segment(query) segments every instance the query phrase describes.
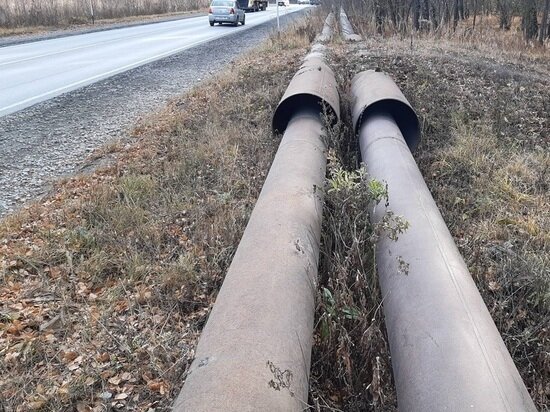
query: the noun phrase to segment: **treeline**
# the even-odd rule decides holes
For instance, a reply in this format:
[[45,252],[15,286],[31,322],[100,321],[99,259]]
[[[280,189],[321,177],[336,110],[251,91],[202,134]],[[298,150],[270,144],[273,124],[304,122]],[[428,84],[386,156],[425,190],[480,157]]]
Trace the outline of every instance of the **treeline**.
[[97,19],[105,19],[178,12],[193,10],[208,6],[208,0],[0,0],[0,27],[11,28],[30,26],[58,26],[91,22]]
[[480,15],[498,15],[501,29],[510,30],[513,17],[517,16],[521,17],[521,28],[526,40],[536,39],[541,43],[550,36],[548,20],[550,0],[361,0],[351,0],[353,5],[374,16],[377,28],[381,33],[388,23],[398,30],[404,31],[410,28],[417,30],[436,30],[442,27],[448,27],[455,29],[461,20],[471,19],[473,29]]

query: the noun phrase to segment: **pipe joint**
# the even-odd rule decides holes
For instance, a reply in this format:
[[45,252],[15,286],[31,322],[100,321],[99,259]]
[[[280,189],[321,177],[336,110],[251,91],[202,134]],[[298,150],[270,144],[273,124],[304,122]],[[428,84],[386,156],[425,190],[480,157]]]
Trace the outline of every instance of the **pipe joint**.
[[[392,116],[400,130],[409,148],[414,151],[420,140],[420,125],[416,114],[408,101],[395,83],[389,76],[384,73],[372,70],[369,70],[358,74],[353,78],[351,88],[353,103],[353,123],[356,136],[367,118],[376,115],[384,114]],[[369,89],[369,93],[357,92]]]
[[272,129],[280,133],[284,133],[291,119],[297,111],[310,110],[319,113],[326,111],[334,123],[338,121],[340,117],[339,97],[335,77],[333,72],[325,62],[321,51],[318,48],[307,55],[302,65],[291,81],[287,89],[275,111],[272,122]]

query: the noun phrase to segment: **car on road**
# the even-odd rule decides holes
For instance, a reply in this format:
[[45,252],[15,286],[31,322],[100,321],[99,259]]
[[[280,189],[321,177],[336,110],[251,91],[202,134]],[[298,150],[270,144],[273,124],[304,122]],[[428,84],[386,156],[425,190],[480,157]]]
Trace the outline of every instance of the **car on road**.
[[276,0],[278,1],[278,5],[281,6],[288,6],[290,5],[290,1],[288,0]]
[[233,0],[213,0],[209,9],[209,22],[210,26],[214,26],[215,23],[229,23],[236,26],[240,23],[245,26],[245,13],[244,9],[240,7],[238,2]]

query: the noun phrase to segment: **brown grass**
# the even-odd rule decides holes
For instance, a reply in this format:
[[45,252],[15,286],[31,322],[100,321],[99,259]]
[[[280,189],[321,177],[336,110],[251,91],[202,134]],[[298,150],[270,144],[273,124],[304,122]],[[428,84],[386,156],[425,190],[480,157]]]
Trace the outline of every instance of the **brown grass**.
[[[406,27],[395,28],[389,21],[384,27],[384,31],[382,35],[385,39],[396,39],[413,47],[417,41],[421,39],[422,48],[434,49],[440,52],[442,48],[454,54],[468,54],[472,52],[478,52],[484,57],[490,57],[496,61],[506,64],[513,62],[523,63],[533,61],[539,64],[548,76],[548,66],[540,63],[547,62],[550,57],[550,39],[542,47],[535,41],[526,43],[521,30],[521,17],[513,17],[510,30],[499,30],[499,20],[497,16],[491,15],[478,15],[476,19],[476,26],[473,25],[473,17],[459,21],[455,30],[451,25],[442,25],[432,30],[413,31],[410,22]],[[362,13],[360,8],[353,3],[349,8],[349,16],[352,21],[357,32],[368,38],[381,36],[377,32],[375,23],[371,14]]]
[[[6,410],[98,410],[120,404],[128,410],[167,409],[182,384],[198,336],[259,191],[277,145],[270,131],[270,116],[312,37],[321,27],[317,19],[276,40],[236,64],[226,76],[220,76],[137,126],[131,145],[113,148],[119,160],[111,167],[60,183],[50,198],[0,222],[0,397]],[[539,409],[550,408],[549,309],[549,274],[548,155],[549,123],[548,55],[541,51],[493,49],[457,38],[419,36],[412,39],[388,33],[388,37],[370,36],[364,43],[352,46],[333,43],[333,65],[342,90],[344,123],[349,125],[349,102],[346,95],[351,77],[360,70],[379,67],[392,75],[420,114],[424,138],[415,157],[509,349]],[[371,256],[371,228],[362,207],[374,194],[356,172],[359,162],[352,134],[342,125],[328,134],[332,136],[331,185],[339,173],[347,173],[358,186],[327,194],[310,399],[311,410],[396,411],[396,402],[379,293]],[[251,74],[260,74],[258,83],[249,82]],[[493,44],[507,44],[504,38]]]
[[[355,137],[349,126],[351,122],[351,103],[344,91],[341,96],[342,120],[334,127],[326,127],[329,139],[328,172],[326,188],[319,274],[319,289],[310,383],[310,399],[311,411],[395,411],[396,400],[391,371],[391,363],[381,307],[382,301],[376,273],[374,254],[374,241],[379,232],[394,237],[406,229],[406,223],[399,218],[388,214],[379,225],[373,226],[370,222],[370,212],[374,203],[387,203],[387,189],[382,183],[371,180],[357,155]],[[347,84],[348,76],[345,66],[335,64],[334,68],[340,85]]]
[[271,114],[317,29],[309,21],[293,28],[279,41],[273,38],[252,54],[237,61],[225,74],[218,76],[139,124],[128,147],[110,146],[118,159],[115,164],[88,176],[78,176],[59,183],[50,197],[0,222],[0,410],[102,410],[113,408],[128,410],[167,410],[183,384],[186,370],[193,358],[194,347],[261,187],[278,144],[270,129]]
[[203,9],[210,3],[206,0],[119,0],[115,1],[107,0],[40,0],[26,1],[0,0],[0,29],[6,33],[11,34],[28,30],[32,27],[53,27],[88,24],[92,22],[92,9],[95,20],[106,20],[121,19],[138,16],[150,16],[179,13]]
[[107,29],[111,27],[117,27],[121,24],[139,24],[153,22],[159,22],[174,18],[183,18],[187,16],[192,17],[202,13],[207,14],[207,7],[201,7],[203,8],[182,12],[168,13],[149,15],[132,16],[97,20],[93,23],[89,21],[62,23],[56,26],[45,26],[41,25],[35,26],[7,27],[0,27],[0,38],[5,37],[29,35],[38,34],[61,30],[103,29]]
[[[478,44],[468,44],[459,39],[424,35],[412,39],[388,32],[386,36],[369,36],[363,44],[344,46],[335,41],[333,66],[343,90],[348,90],[352,76],[361,70],[379,68],[392,75],[419,114],[422,126],[423,140],[416,154],[420,168],[516,364],[538,408],[546,411],[550,406],[550,332],[547,326],[550,322],[550,238],[550,205],[548,199],[548,174],[550,158],[547,150],[550,137],[548,71],[549,55],[544,51],[527,49],[522,58],[518,49],[496,49],[488,52]],[[318,329],[312,374],[312,397],[317,410],[371,411],[396,409],[387,344],[383,324],[383,309],[376,305],[380,300],[369,265],[367,241],[361,243],[365,256],[358,265],[356,252],[348,247],[361,226],[353,225],[336,234],[344,244],[330,246],[328,250],[346,252],[329,256],[332,272],[320,274],[330,278],[332,301],[341,302],[339,308],[353,306],[361,311],[339,322],[337,332],[340,339],[327,348],[322,340],[322,330]],[[357,153],[352,152],[344,164],[350,171],[357,167]],[[321,299],[317,319],[326,317],[328,299]],[[509,34],[503,32],[503,38],[493,44],[504,45]],[[337,269],[353,261],[342,276]],[[351,211],[351,217],[360,218],[362,213]]]

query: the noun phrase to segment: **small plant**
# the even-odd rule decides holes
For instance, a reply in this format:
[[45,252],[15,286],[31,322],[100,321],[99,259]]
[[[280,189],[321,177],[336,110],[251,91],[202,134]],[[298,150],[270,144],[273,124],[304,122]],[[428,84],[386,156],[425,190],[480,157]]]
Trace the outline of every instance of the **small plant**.
[[[380,236],[387,236],[394,241],[408,228],[408,222],[388,210],[378,223],[371,223],[371,211],[377,206],[388,206],[388,189],[386,183],[370,178],[364,165],[354,170],[346,170],[340,159],[352,159],[350,155],[344,152],[339,153],[332,147],[328,152],[328,175],[325,192],[325,205],[320,271],[320,282],[316,329],[317,337],[313,355],[314,365],[312,373],[313,387],[311,398],[313,404],[319,404],[319,399],[324,399],[325,407],[349,410],[381,410],[395,403],[389,356],[380,308],[381,298],[377,282],[374,255],[376,242]],[[343,136],[334,135],[345,129],[339,125],[325,127],[328,144],[342,146]],[[317,386],[323,386],[322,392],[337,392],[340,396],[338,400],[329,402],[318,391]],[[405,261],[400,267],[407,267]]]

